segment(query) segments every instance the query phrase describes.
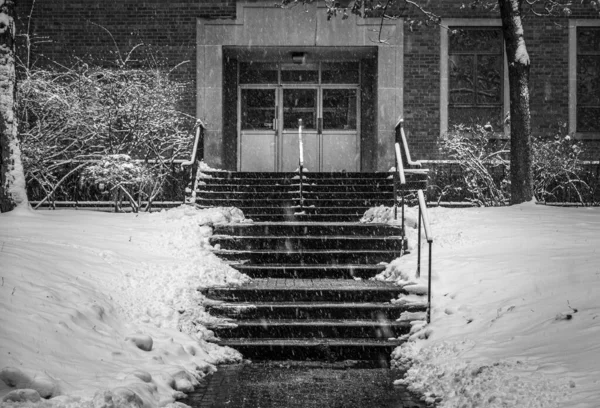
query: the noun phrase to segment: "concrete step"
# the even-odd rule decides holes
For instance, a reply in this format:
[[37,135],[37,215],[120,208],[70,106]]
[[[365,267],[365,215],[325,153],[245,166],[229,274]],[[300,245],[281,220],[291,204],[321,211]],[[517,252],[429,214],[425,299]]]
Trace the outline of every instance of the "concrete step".
[[[235,197],[229,198],[214,198],[201,196],[196,198],[196,204],[202,207],[227,207],[234,206],[242,209],[247,206],[258,207],[296,207],[300,205],[300,200],[299,196],[290,196],[291,197],[283,198],[265,198],[247,199]],[[382,205],[391,206],[395,203],[393,197],[383,198],[374,197],[354,198],[344,198],[336,199],[332,198],[326,199],[316,199],[308,197],[303,201],[304,206],[308,207],[312,206],[317,207],[338,207],[342,209],[346,207],[374,207]]]
[[399,251],[403,248],[403,238],[399,236],[375,237],[347,236],[325,236],[321,235],[296,237],[292,236],[246,236],[214,235],[209,239],[212,246],[220,246],[220,249],[254,251],[266,250],[287,251],[312,250],[323,250],[327,249],[338,250],[382,250]]
[[292,213],[288,214],[245,214],[246,218],[259,222],[271,221],[278,222],[349,222],[347,223],[356,222],[361,219],[362,214],[352,213],[324,214],[298,213]]
[[[288,191],[261,191],[257,192],[237,191],[204,191],[197,193],[197,199],[204,199],[209,200],[213,199],[228,200],[251,200],[251,202],[268,199],[279,199],[281,200],[300,199],[300,190],[290,190]],[[347,192],[343,191],[333,192],[315,192],[305,190],[301,196],[306,200],[341,200],[345,201],[356,200],[393,200],[393,192]]]
[[400,322],[385,320],[358,320],[326,319],[316,320],[276,319],[261,319],[254,320],[242,320],[236,321],[236,326],[209,327],[219,338],[284,338],[288,339],[317,338],[366,338],[385,339],[398,337],[410,332],[411,324],[405,321]]
[[233,347],[242,353],[245,358],[256,360],[284,360],[325,361],[332,362],[345,360],[366,361],[372,361],[382,367],[387,367],[391,352],[398,346],[402,344],[403,340],[373,339],[315,339],[311,338],[303,339],[251,339],[240,338],[236,339],[222,339],[219,344]]
[[238,287],[219,287],[202,289],[201,292],[210,299],[232,302],[326,302],[352,303],[363,302],[388,302],[402,294],[406,293],[402,288],[389,282],[324,279],[256,279]]
[[254,222],[256,223],[238,224],[227,224],[215,225],[213,233],[218,235],[223,234],[229,234],[239,236],[276,235],[285,236],[303,236],[326,235],[366,236],[370,237],[391,235],[396,236],[402,235],[400,226],[384,224],[370,224],[355,222],[356,223],[299,222],[295,223],[279,222]]
[[[386,179],[392,175],[392,172],[316,172],[304,171],[303,176],[310,179],[333,179],[337,180],[356,179]],[[231,179],[258,179],[293,178],[298,176],[299,172],[237,172],[221,171],[211,172],[204,171],[201,173],[211,176],[212,178]],[[419,170],[412,170],[410,171],[406,170],[407,174],[427,174],[427,171]]]
[[[293,191],[298,192],[300,187],[298,180],[294,182],[283,184],[243,184],[239,183],[231,184],[211,184],[199,185],[197,189],[199,194],[206,191],[215,192],[260,192],[283,191]],[[382,192],[393,193],[393,182],[390,180],[385,182],[376,182],[356,184],[347,184],[343,183],[333,184],[318,184],[314,182],[303,184],[303,191],[312,192]]]
[[404,311],[413,312],[426,312],[426,305],[416,304],[404,305],[385,302],[373,303],[305,302],[248,302],[234,303],[224,302],[219,304],[212,304],[207,307],[211,314],[222,317],[241,319],[263,319],[267,317],[271,319],[294,319],[298,320],[319,319],[371,319],[376,322],[383,321],[396,321]]
[[[249,214],[268,215],[298,215],[298,213],[303,212],[307,215],[315,214],[326,215],[334,215],[340,213],[340,207],[301,207],[300,205],[289,207],[254,207],[252,202],[247,206],[238,207],[243,211],[245,215]],[[361,216],[371,207],[363,206],[357,207],[345,207],[344,212],[348,214],[361,215]]]
[[314,249],[272,250],[230,250],[223,249],[213,251],[219,257],[226,260],[240,262],[247,262],[252,264],[275,263],[300,264],[346,264],[350,263],[363,264],[376,264],[382,262],[388,262],[402,255],[401,250],[372,250],[360,249],[348,251],[349,250],[332,250],[326,249],[322,250]]
[[337,265],[317,264],[316,265],[272,264],[251,265],[245,264],[232,264],[231,266],[253,278],[274,278],[297,279],[351,279],[356,278],[367,279],[372,277],[385,270],[386,265],[375,265],[341,264]]

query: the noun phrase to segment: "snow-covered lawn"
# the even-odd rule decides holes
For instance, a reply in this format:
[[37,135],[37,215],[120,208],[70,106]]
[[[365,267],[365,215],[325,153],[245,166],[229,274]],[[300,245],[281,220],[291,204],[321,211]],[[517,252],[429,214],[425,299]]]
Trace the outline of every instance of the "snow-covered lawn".
[[[155,407],[169,404],[193,387],[201,377],[215,369],[215,364],[240,360],[238,351],[206,342],[213,334],[204,327],[213,320],[199,304],[203,300],[196,289],[200,286],[240,283],[247,278],[222,262],[208,250],[209,223],[241,220],[239,210],[226,209],[205,211],[182,207],[155,214],[112,214],[73,210],[36,212],[20,209],[0,216],[0,402],[2,406],[31,406],[10,401],[21,399],[15,388],[35,389],[45,399],[34,406],[53,407]],[[29,393],[28,399],[37,399],[37,393]]]
[[[417,391],[442,400],[441,407],[545,407],[600,408],[600,208],[555,208],[528,203],[514,207],[458,209],[433,208],[430,213],[435,238],[433,250],[433,303],[432,324],[412,334],[414,340],[397,349],[393,355],[400,364],[413,363],[404,381]],[[407,277],[415,272],[416,256],[415,252],[395,261],[384,275],[391,279]]]

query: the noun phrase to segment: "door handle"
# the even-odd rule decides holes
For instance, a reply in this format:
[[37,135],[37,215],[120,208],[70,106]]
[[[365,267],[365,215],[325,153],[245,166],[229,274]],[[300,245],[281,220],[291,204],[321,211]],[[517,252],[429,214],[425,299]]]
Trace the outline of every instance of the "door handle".
[[317,118],[317,132],[318,134],[322,134],[323,130],[323,119],[321,118]]

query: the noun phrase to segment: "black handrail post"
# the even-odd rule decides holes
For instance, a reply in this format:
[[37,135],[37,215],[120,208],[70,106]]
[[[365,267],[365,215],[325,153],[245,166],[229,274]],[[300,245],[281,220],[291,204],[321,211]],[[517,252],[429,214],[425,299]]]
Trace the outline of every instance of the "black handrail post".
[[422,211],[420,206],[419,205],[418,224],[418,255],[417,270],[416,275],[417,279],[420,278],[421,255],[421,225]]
[[299,166],[300,188],[300,212],[304,212],[303,207],[304,202],[303,197],[303,150],[302,131],[302,127],[303,123],[302,119],[298,119],[298,126],[299,148]]
[[200,131],[197,149],[197,157],[196,159],[198,162],[203,161],[204,157],[204,147],[205,127],[203,123],[199,125],[200,127]]
[[431,287],[432,279],[431,275],[432,271],[432,242],[429,242],[429,252],[428,283],[428,298],[427,319],[427,323],[430,323],[431,317]]
[[401,204],[402,208],[401,207],[402,223],[402,236],[404,240],[405,232],[405,193],[403,189],[402,194],[402,200]]
[[397,215],[398,197],[398,189],[397,184],[399,181],[396,173],[394,173],[394,216],[394,220],[397,220]]

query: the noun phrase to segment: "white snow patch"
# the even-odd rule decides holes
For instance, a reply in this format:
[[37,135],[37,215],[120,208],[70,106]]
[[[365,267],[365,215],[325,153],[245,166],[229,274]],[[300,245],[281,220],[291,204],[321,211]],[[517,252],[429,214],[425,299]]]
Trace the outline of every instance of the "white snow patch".
[[[219,363],[238,361],[241,357],[237,351],[208,342],[214,335],[205,326],[218,320],[205,312],[198,288],[214,285],[236,285],[249,279],[225,264],[212,253],[208,238],[212,232],[209,224],[244,221],[238,209],[199,210],[186,205],[172,210],[149,214],[112,214],[88,211],[65,210],[52,212],[14,211],[0,215],[0,399],[20,400],[29,402],[3,402],[12,406],[75,407],[107,406],[122,407],[140,406],[149,407],[168,406],[194,387],[205,374],[214,371]],[[33,403],[35,392],[43,398],[52,398]]]
[[[414,325],[410,342],[396,349],[393,356],[399,365],[412,366],[404,380],[413,390],[427,395],[430,400],[441,399],[440,407],[551,407],[596,408],[600,399],[600,309],[598,301],[600,290],[600,245],[600,208],[555,208],[526,203],[521,205],[501,208],[428,209],[436,240],[433,244],[432,299],[431,325]],[[416,250],[391,264],[378,278],[398,281],[402,284],[415,281]],[[398,302],[411,302],[413,295],[399,298]],[[427,251],[422,252],[422,263],[427,263]],[[422,264],[422,277],[428,275]]]

